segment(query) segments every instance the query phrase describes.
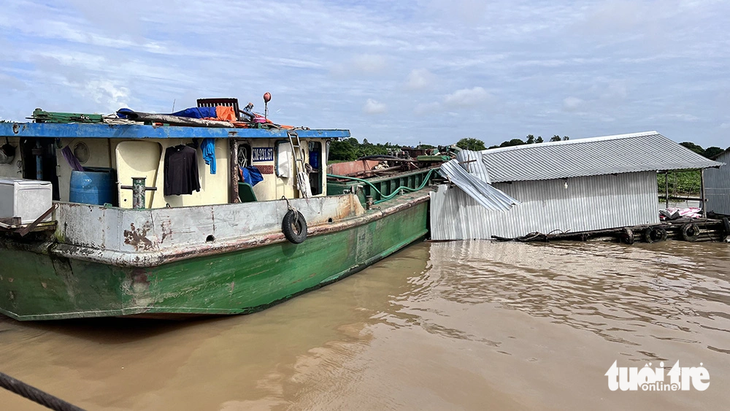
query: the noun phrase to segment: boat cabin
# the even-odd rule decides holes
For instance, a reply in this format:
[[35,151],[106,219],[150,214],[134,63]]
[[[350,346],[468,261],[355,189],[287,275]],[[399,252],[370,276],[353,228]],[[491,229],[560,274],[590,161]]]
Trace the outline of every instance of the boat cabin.
[[136,180],[145,187],[142,208],[180,207],[320,196],[327,195],[326,173],[329,139],[350,137],[348,130],[298,129],[261,122],[249,121],[243,128],[235,121],[228,127],[201,125],[176,125],[175,120],[140,117],[134,120],[124,119],[105,120],[99,116],[99,122],[90,115],[40,112],[35,110],[36,123],[0,123],[0,138],[6,141],[0,152],[0,180],[23,178],[50,182],[53,200],[134,208],[133,189]]

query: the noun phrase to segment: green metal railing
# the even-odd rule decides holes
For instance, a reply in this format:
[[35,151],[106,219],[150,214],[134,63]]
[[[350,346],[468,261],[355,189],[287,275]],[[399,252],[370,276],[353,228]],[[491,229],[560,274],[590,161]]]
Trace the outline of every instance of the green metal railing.
[[[420,190],[426,186],[430,180],[433,174],[439,168],[434,168],[417,172],[393,176],[383,177],[366,180],[360,178],[330,174],[327,174],[327,177],[352,181],[364,184],[365,196],[372,196],[375,204],[390,200],[403,191],[410,192],[414,192]],[[337,187],[353,186],[354,184],[349,184],[345,183]]]

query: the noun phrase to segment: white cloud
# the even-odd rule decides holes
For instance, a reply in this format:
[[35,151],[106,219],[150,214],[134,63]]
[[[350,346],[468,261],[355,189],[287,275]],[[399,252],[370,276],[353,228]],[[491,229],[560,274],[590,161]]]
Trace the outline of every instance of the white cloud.
[[687,122],[695,122],[700,120],[700,118],[694,115],[687,113],[662,113],[664,114],[659,114],[649,117],[649,119],[654,120],[677,120]]
[[469,89],[460,89],[451,94],[447,95],[444,99],[444,104],[454,107],[468,108],[477,106],[492,98],[492,97],[483,87],[476,87]]
[[422,116],[437,113],[442,109],[441,105],[437,102],[433,102],[431,103],[423,103],[419,104],[414,108],[413,113],[418,116]]
[[387,109],[386,105],[377,101],[373,99],[368,99],[362,109],[363,113],[371,115],[380,114],[384,113]]
[[563,109],[570,112],[579,110],[582,106],[583,106],[584,102],[582,99],[575,97],[571,96],[566,98],[563,101]]
[[427,89],[432,87],[435,80],[435,76],[430,72],[426,69],[413,69],[409,74],[406,80],[405,87],[408,90],[422,90]]
[[376,75],[384,72],[388,66],[388,62],[386,56],[371,54],[362,54],[352,58],[345,63],[334,66],[332,73],[336,76],[340,77],[363,76],[363,75],[368,76]]

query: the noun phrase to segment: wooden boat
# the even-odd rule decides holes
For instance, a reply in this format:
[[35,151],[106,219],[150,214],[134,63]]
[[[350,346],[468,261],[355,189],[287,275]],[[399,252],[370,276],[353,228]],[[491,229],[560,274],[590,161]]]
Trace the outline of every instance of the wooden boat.
[[[0,185],[14,186],[12,211],[0,206],[0,248],[0,312],[17,320],[41,320],[115,316],[172,317],[250,313],[345,277],[393,253],[427,234],[428,183],[434,172],[420,169],[380,176],[372,187],[366,178],[352,181],[345,190],[342,182],[352,178],[343,176],[327,184],[327,150],[330,139],[350,137],[349,130],[283,128],[249,119],[248,127],[177,126],[152,122],[125,122],[69,113],[61,120],[46,113],[34,122],[0,124],[0,136],[17,149],[14,157],[0,165]],[[193,167],[199,178],[199,191],[175,196],[162,189],[177,177],[168,170],[177,162],[166,158],[175,147],[187,152],[189,144],[196,154]],[[264,179],[254,186],[241,181],[241,167],[255,166]],[[208,154],[214,151],[215,175],[201,154],[200,141],[207,141]],[[73,170],[75,158],[85,171]],[[25,193],[18,189],[23,183],[30,187]],[[96,173],[104,175],[107,180],[95,180]],[[327,192],[339,184],[339,193]]]

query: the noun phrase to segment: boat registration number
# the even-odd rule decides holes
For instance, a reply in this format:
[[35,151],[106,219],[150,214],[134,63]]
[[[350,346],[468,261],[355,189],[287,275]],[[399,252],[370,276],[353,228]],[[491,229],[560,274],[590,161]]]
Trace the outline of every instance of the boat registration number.
[[252,161],[254,162],[273,161],[274,149],[272,148],[252,148]]

